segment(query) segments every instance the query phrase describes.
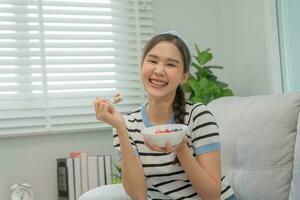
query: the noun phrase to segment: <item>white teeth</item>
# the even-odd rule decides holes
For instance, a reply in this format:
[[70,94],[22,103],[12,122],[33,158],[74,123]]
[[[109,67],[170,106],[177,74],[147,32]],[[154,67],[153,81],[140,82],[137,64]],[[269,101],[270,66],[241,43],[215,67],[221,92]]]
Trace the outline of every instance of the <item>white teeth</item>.
[[162,86],[166,85],[166,82],[164,82],[156,80],[150,79],[151,83],[156,84],[154,85]]

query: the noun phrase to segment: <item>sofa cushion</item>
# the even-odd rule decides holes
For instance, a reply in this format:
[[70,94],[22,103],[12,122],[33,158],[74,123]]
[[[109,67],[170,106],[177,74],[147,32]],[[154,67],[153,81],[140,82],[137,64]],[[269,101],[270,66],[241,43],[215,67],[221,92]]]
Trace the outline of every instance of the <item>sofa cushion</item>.
[[245,200],[259,200],[288,199],[291,183],[297,123],[300,106],[300,94],[291,94],[287,95],[273,95],[242,97],[224,97],[211,102],[208,106],[215,116],[219,126],[219,130],[221,138],[222,164],[223,173],[227,175],[231,185],[239,198]]
[[300,115],[299,113],[298,119],[297,132],[295,148],[294,159],[294,163],[293,174],[292,179],[290,196],[290,200],[299,200],[300,198],[300,194],[299,190],[300,186]]

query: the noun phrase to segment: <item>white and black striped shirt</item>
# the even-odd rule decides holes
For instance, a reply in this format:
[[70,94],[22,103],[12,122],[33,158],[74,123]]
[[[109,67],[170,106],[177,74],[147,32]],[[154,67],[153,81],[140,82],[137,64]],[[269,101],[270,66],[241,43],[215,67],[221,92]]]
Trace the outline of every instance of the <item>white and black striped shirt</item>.
[[[141,130],[152,125],[148,118],[145,110],[146,104],[144,104],[138,109],[124,116],[130,140],[136,155],[139,156],[143,167],[148,189],[148,197],[153,200],[163,199],[162,200],[170,199],[183,200],[181,199],[197,200],[201,199],[197,194],[187,177],[179,163],[173,163],[176,157],[176,153],[163,153],[152,151],[145,146]],[[204,104],[193,104],[186,102],[185,124],[189,126],[190,131],[186,134],[189,139],[189,149],[194,156],[213,151],[220,150],[220,146],[218,128],[214,117]],[[222,180],[222,199],[225,199],[234,194],[223,175]],[[113,139],[114,137],[113,143],[118,158],[121,159],[120,155],[120,147],[118,135],[114,132]],[[170,117],[169,123],[175,123],[174,118]]]

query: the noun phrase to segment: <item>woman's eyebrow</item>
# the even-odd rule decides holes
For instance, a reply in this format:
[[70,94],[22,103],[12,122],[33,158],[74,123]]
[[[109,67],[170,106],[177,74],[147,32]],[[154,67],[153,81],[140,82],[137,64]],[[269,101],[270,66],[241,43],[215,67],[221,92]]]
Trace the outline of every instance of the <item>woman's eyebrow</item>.
[[160,58],[159,57],[153,54],[149,54],[148,57],[156,58]]
[[[181,63],[177,60],[172,58],[168,58],[165,60],[173,62],[180,64]],[[148,57],[153,57],[151,58],[159,59],[159,56],[153,54],[149,54]]]

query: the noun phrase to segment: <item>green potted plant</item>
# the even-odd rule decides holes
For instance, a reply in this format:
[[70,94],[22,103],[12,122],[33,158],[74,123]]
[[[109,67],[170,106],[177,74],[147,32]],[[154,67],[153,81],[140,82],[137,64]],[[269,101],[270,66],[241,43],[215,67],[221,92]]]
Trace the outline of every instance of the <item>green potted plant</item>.
[[186,83],[183,88],[189,95],[188,99],[192,102],[201,102],[207,105],[211,101],[220,97],[227,96],[233,96],[233,93],[226,83],[217,80],[217,76],[210,70],[213,69],[223,69],[223,66],[209,65],[205,65],[213,59],[213,55],[210,51],[210,48],[200,52],[199,46],[195,45],[196,50],[196,54],[192,57],[196,60],[191,64],[196,70],[194,75],[190,73],[189,77]]

